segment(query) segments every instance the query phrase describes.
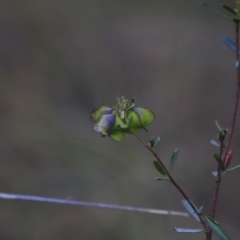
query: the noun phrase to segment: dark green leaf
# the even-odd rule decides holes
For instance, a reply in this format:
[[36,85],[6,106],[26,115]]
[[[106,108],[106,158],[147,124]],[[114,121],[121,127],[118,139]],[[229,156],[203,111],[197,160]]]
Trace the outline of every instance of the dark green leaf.
[[223,171],[224,171],[224,166],[223,162],[218,154],[214,154],[214,157],[215,159],[218,163]]
[[206,221],[207,224],[219,239],[224,240],[231,240],[231,239],[223,229],[212,217],[208,216],[205,217]]
[[202,229],[192,229],[178,228],[174,228],[172,229],[179,233],[197,233],[205,231]]
[[126,110],[127,111],[133,108],[134,107],[136,102],[135,103],[135,98],[132,98],[132,99],[128,106]]
[[220,147],[220,144],[214,140],[211,140],[210,143],[211,144],[217,147]]
[[219,155],[218,154],[214,154],[214,157],[218,163],[218,164],[222,165],[222,161]]
[[160,164],[159,162],[155,161],[153,161],[155,167],[162,175],[167,176],[166,172],[164,170]]
[[239,24],[240,22],[240,20],[235,18],[233,19],[234,23]]
[[179,152],[179,148],[175,149],[171,157],[170,165],[169,170],[171,171],[172,170],[177,158]]
[[236,11],[228,6],[223,4],[222,7],[224,8],[231,13],[235,15],[236,15]]
[[217,10],[213,7],[207,3],[205,2],[201,2],[200,4],[205,7],[216,13],[217,13],[226,18],[229,20],[233,20],[233,19],[225,15],[219,11]]
[[218,136],[218,140],[221,142],[223,142],[228,131],[228,129],[223,129],[219,132]]
[[162,181],[167,181],[165,180],[169,181],[169,179],[167,178],[155,177],[155,180]]
[[232,171],[238,168],[240,168],[240,164],[236,166],[228,169],[224,172],[227,172]]
[[149,141],[149,145],[152,149],[153,148],[159,143],[160,139],[160,137],[157,137],[152,139]]
[[[183,205],[190,214],[199,222],[200,222],[200,220],[198,214],[193,210],[191,206],[188,202],[187,200],[183,199],[182,202]],[[195,208],[197,209],[196,206]]]

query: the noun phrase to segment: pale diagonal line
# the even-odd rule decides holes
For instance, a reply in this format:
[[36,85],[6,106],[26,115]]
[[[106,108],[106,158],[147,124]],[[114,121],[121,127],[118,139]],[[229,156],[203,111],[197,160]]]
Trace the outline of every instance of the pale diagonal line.
[[72,200],[55,198],[42,197],[38,196],[26,195],[16,194],[12,194],[0,192],[0,199],[13,200],[31,201],[36,202],[50,203],[59,204],[72,205],[76,205],[88,207],[93,207],[110,209],[115,210],[122,210],[129,211],[142,212],[154,214],[169,215],[188,217],[189,215],[188,213],[184,212],[175,211],[169,210],[151,209],[147,208],[142,208],[129,206],[125,206],[112,204],[101,203]]

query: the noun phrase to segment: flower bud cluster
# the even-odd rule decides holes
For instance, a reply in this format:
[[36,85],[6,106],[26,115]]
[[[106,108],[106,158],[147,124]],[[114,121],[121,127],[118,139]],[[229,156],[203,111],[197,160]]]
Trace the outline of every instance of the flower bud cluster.
[[150,110],[146,108],[141,107],[135,108],[135,101],[133,98],[130,102],[123,97],[117,98],[117,103],[112,108],[105,106],[101,106],[92,110],[91,115],[91,119],[94,124],[94,131],[101,134],[103,137],[108,136],[115,140],[119,142],[123,140],[126,133],[129,134],[135,133],[142,129],[146,130],[146,126],[150,125],[155,119],[155,114]]

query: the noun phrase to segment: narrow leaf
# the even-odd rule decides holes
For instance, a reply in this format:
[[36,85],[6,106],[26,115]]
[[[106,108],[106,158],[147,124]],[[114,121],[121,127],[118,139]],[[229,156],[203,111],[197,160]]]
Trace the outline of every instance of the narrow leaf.
[[174,228],[172,229],[179,233],[195,233],[204,232],[204,230],[202,229],[192,229],[178,228]]
[[227,172],[232,171],[238,168],[240,168],[240,164],[236,166],[228,169],[224,172]]
[[160,164],[159,162],[155,161],[153,161],[155,167],[162,175],[167,176],[166,172],[164,170]]
[[188,200],[183,199],[182,202],[183,205],[190,214],[199,222],[200,222],[200,220],[198,214],[193,210],[191,206],[187,201]]
[[235,42],[226,36],[221,36],[221,40],[233,51],[236,52],[236,46]]
[[235,67],[238,68],[240,67],[240,62],[239,61],[235,61],[234,64]]
[[233,21],[235,24],[239,24],[240,22],[240,20],[235,18],[234,17]]
[[203,211],[204,206],[201,206],[198,210],[199,213],[202,213]]
[[222,129],[217,120],[216,119],[215,123],[220,133],[222,130]]
[[135,98],[132,98],[132,99],[128,106],[126,110],[127,111],[133,108],[134,107],[136,103]]
[[214,154],[214,157],[218,163],[221,162],[221,159],[219,155],[218,154]]
[[219,239],[224,240],[231,240],[231,239],[223,229],[212,217],[208,216],[205,217],[206,221],[207,224],[216,235]]
[[153,148],[160,142],[160,137],[157,137],[152,139],[149,141],[149,145],[152,149]]
[[165,181],[163,180],[168,181],[170,180],[167,178],[155,177],[155,180],[161,181]]
[[201,2],[200,4],[205,7],[216,13],[217,13],[226,18],[229,20],[231,20],[233,19],[225,15],[219,11],[217,10],[213,7],[207,3],[205,2]]
[[218,173],[219,172],[214,171],[213,173],[212,171],[213,176],[217,177]]
[[231,13],[235,15],[236,15],[236,11],[228,6],[223,4],[222,7],[224,8]]
[[169,170],[171,171],[172,170],[177,158],[179,152],[179,148],[175,149],[171,157],[170,165]]
[[219,165],[220,165],[222,169],[223,171],[223,164],[222,160],[218,154],[216,153],[215,152],[214,157]]
[[210,143],[211,144],[217,147],[220,147],[220,144],[214,140],[211,140]]

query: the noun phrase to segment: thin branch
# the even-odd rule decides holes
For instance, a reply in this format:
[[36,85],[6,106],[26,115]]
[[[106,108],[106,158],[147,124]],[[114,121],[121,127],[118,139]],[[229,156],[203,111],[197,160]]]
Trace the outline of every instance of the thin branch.
[[133,133],[144,146],[152,153],[161,166],[164,170],[168,177],[171,183],[174,185],[184,198],[189,204],[197,215],[198,215],[199,219],[199,220],[203,226],[206,231],[208,230],[207,226],[203,220],[201,216],[196,208],[192,203],[186,194],[174,179],[171,175],[167,168],[165,166],[160,158],[154,150],[143,140],[135,133]]
[[[229,137],[228,141],[226,145],[225,158],[228,152],[232,141],[233,135],[235,128],[237,115],[239,103],[240,93],[240,69],[238,65],[237,70],[237,78],[235,100],[233,114],[231,122],[231,126],[230,130]],[[235,39],[236,51],[236,61],[239,62],[239,25],[237,22],[235,25],[235,35],[236,41]]]
[[[219,192],[221,180],[222,173],[221,164],[220,162],[218,165],[217,177],[217,181],[216,179],[215,184],[214,194],[211,207],[210,215],[213,219],[215,216],[217,203]],[[224,142],[222,141],[221,140],[220,151],[219,155],[221,160],[222,160],[223,153],[224,147]]]
[[[238,66],[237,69],[237,77],[236,92],[234,106],[231,122],[229,137],[225,148],[224,143],[225,142],[221,142],[220,150],[220,154],[219,155],[221,160],[224,161],[229,151],[230,146],[232,141],[233,135],[235,128],[237,115],[239,102],[240,92],[240,69]],[[222,172],[220,164],[218,166],[218,173],[216,182],[214,195],[212,204],[211,209],[211,217],[215,217],[216,208],[218,195],[221,181],[221,172]],[[239,25],[237,22],[235,25],[235,33],[236,41],[235,39],[236,51],[236,61],[239,61]]]
[[[235,128],[239,102],[240,92],[240,78],[239,57],[239,25],[236,21],[235,26],[235,35],[236,55],[236,61],[238,62],[237,67],[237,77],[236,90],[234,106],[231,122],[229,137],[225,148],[224,143],[224,141],[221,141],[220,152],[219,156],[222,162],[225,160],[227,155],[229,151],[233,136],[233,135]],[[212,203],[211,207],[210,216],[214,218],[215,216],[217,204],[217,200],[218,198],[221,181],[222,170],[221,167],[221,163],[219,163],[218,168],[217,181],[216,179],[214,194]],[[209,235],[209,239],[211,239],[212,233],[211,229],[210,231]],[[236,0],[236,5],[238,4],[238,0]]]
[[168,215],[173,215],[178,216],[187,217],[190,215],[188,214],[189,213],[176,211],[168,210],[152,209],[135,207],[110,204],[91,202],[81,201],[65,199],[53,198],[44,197],[28,195],[14,194],[12,194],[0,192],[0,199],[15,200],[30,201],[35,202],[52,203],[56,204],[75,205],[87,207],[91,207],[104,208],[114,210],[118,210],[133,211],[138,212],[155,214]]

